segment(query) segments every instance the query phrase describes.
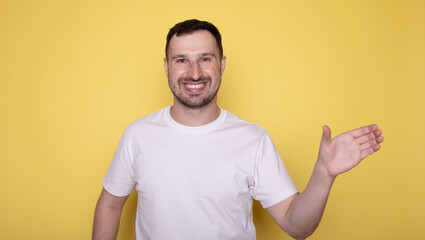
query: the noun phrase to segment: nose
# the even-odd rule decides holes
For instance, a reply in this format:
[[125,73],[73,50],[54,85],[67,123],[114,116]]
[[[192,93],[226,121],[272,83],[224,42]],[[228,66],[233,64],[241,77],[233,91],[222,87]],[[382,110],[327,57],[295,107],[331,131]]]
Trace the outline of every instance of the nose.
[[195,62],[191,62],[190,67],[188,74],[188,75],[196,81],[199,80],[199,79],[201,75],[201,70],[199,64],[200,63],[193,61]]

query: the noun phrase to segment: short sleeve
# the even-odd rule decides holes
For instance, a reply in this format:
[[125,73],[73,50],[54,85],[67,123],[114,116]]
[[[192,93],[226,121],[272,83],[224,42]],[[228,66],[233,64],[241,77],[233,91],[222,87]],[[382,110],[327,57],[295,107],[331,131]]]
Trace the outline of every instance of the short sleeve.
[[257,151],[255,171],[254,176],[254,187],[251,192],[253,198],[261,202],[262,206],[265,208],[272,206],[277,203],[298,192],[298,190],[294,184],[275,147],[268,133],[266,132],[260,141]]
[[115,196],[125,196],[129,195],[132,191],[135,185],[134,176],[134,169],[133,169],[131,156],[129,149],[131,149],[131,143],[128,138],[128,134],[126,130],[121,138],[114,155],[112,163],[111,163],[103,180],[103,185],[106,190],[111,194]]

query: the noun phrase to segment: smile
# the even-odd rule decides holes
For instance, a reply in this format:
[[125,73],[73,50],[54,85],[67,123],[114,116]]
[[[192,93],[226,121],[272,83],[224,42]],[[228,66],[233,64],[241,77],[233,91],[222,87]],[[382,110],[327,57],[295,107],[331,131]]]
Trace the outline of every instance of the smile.
[[185,84],[185,87],[191,89],[197,89],[201,88],[205,86],[205,84]]

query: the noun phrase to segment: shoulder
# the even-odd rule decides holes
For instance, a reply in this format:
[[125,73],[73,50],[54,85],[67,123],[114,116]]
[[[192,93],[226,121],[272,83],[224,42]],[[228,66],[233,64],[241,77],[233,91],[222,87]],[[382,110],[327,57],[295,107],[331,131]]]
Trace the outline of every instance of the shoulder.
[[155,112],[140,118],[136,120],[128,125],[125,131],[127,134],[131,134],[135,132],[145,131],[146,130],[158,127],[164,127],[166,122],[165,117],[169,108],[170,107],[166,107],[164,108],[159,110]]
[[227,111],[226,112],[226,120],[224,124],[225,127],[230,129],[243,131],[245,134],[254,135],[260,137],[264,136],[267,132],[264,128],[259,125],[255,123],[244,120],[233,114]]

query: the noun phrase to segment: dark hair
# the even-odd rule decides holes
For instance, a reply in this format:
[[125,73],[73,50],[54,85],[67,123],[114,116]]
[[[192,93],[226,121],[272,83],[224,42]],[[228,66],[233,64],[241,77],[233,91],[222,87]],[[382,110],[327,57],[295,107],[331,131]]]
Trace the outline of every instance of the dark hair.
[[202,21],[195,19],[190,19],[192,20],[188,20],[178,23],[172,27],[169,31],[167,35],[165,51],[165,53],[168,60],[168,49],[169,43],[171,39],[174,35],[179,36],[183,34],[190,33],[194,32],[198,30],[206,30],[210,32],[214,37],[217,43],[218,48],[220,56],[220,59],[223,55],[223,50],[221,38],[221,35],[218,29],[212,24],[206,21]]

